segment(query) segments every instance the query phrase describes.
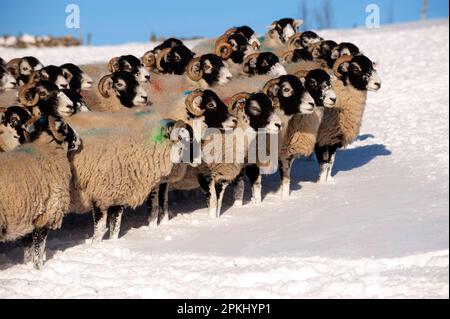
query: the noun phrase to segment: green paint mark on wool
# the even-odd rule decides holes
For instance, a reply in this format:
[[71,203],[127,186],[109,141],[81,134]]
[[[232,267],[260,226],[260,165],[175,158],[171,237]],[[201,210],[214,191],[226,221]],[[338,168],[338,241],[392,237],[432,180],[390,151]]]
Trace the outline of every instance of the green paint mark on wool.
[[156,131],[151,137],[153,142],[160,144],[164,142],[165,141],[167,137],[166,138],[164,130],[165,131],[164,127],[160,127],[160,128],[156,130]]
[[134,115],[136,117],[144,117],[151,114],[153,112],[151,111],[142,111],[138,112],[135,112]]
[[26,146],[22,146],[22,147],[17,148],[12,151],[13,152],[17,154],[26,154],[36,158],[40,157],[41,154],[35,148],[31,148]]

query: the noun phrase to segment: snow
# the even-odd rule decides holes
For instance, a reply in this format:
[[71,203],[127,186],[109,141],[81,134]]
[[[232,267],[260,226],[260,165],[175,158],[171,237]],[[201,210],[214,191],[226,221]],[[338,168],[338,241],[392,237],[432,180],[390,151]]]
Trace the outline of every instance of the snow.
[[[276,193],[279,182],[276,175],[266,177],[263,182],[263,205],[251,206],[247,192],[245,207],[231,208],[230,192],[226,198],[224,215],[218,220],[209,220],[204,198],[171,200],[171,208],[178,216],[156,229],[147,230],[145,208],[125,214],[120,240],[91,245],[92,226],[89,215],[68,215],[61,231],[51,233],[48,242],[47,262],[41,271],[34,271],[31,265],[22,265],[20,246],[15,243],[0,244],[0,298],[194,298],[198,297],[235,298],[449,298],[449,290],[449,35],[448,19],[371,29],[331,30],[320,33],[327,38],[354,42],[370,57],[379,62],[379,72],[383,82],[380,92],[369,94],[361,135],[349,148],[338,152],[334,173],[335,181],[329,185],[320,185],[313,182],[317,169],[315,162],[307,159],[294,162],[292,192],[289,200],[281,201]],[[58,64],[69,61],[80,63],[107,61],[109,57],[127,52],[139,55],[150,48],[142,43],[127,46],[57,49],[0,50],[0,56],[7,59],[20,55],[34,54],[45,63]]]
[[[158,43],[150,42],[147,43],[131,43],[122,45],[100,46],[55,47],[41,48],[33,47],[22,49],[0,47],[0,55],[4,60],[8,61],[14,58],[26,56],[33,56],[37,58],[45,65],[53,64],[54,65],[61,65],[70,62],[79,65],[95,63],[102,63],[109,60],[114,56],[118,56],[127,54],[131,54],[141,58],[145,53],[153,48]],[[184,42],[191,50],[200,40],[189,40]]]

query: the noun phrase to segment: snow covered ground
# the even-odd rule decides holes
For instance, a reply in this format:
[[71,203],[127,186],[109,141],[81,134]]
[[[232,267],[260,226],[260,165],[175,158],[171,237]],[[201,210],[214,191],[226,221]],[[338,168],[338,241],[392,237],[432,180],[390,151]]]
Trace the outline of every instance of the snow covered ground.
[[[144,209],[126,214],[121,239],[92,246],[88,240],[92,234],[90,216],[67,216],[61,231],[51,233],[48,243],[48,259],[43,270],[35,272],[30,265],[21,265],[21,251],[17,243],[0,244],[0,298],[26,297],[75,298],[113,298],[193,298],[197,297],[230,298],[252,297],[265,298],[311,298],[320,297],[382,298],[449,298],[449,29],[448,20],[384,27],[378,30],[334,30],[323,32],[325,38],[355,42],[370,57],[379,62],[379,72],[383,82],[381,92],[370,93],[360,138],[349,148],[338,152],[335,168],[335,184],[319,185],[312,182],[317,170],[314,161],[302,160],[295,163],[291,199],[281,202],[276,194],[278,182],[276,175],[265,178],[263,206],[257,207],[248,204],[242,208],[232,208],[228,199],[224,215],[218,220],[209,220],[203,199],[172,201],[172,208],[179,215],[168,223],[151,232],[144,226],[146,217]],[[7,59],[21,55],[34,54],[45,63],[84,63],[106,61],[109,57],[127,52],[140,55],[148,48],[146,44],[112,47],[56,49],[44,49],[37,51],[13,51],[0,48],[0,56]]]

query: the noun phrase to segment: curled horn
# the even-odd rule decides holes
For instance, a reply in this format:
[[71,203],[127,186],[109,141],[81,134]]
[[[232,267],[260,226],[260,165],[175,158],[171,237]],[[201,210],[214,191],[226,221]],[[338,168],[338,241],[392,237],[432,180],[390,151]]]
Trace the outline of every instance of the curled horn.
[[188,65],[186,71],[189,78],[194,81],[198,81],[202,79],[203,75],[203,73],[202,69],[197,69],[197,68],[196,64],[199,62],[201,57],[196,57],[191,60]]
[[121,58],[119,57],[115,57],[111,59],[110,60],[108,63],[108,69],[111,73],[115,72],[119,70],[118,61]]
[[158,54],[156,58],[156,66],[159,72],[165,72],[165,71],[161,66],[161,60],[170,52],[172,48],[166,48],[162,50],[158,53]]
[[242,65],[243,65],[243,69],[244,73],[250,73],[246,71],[246,65],[248,65],[251,59],[256,58],[259,56],[259,53],[257,52],[250,54],[244,58]]
[[288,42],[287,47],[289,51],[292,51],[296,49],[300,49],[303,48],[300,39],[302,33],[297,32],[290,38]]
[[294,75],[298,78],[301,79],[301,78],[305,78],[309,72],[308,70],[301,70],[297,71]]
[[24,128],[25,128],[23,132],[27,143],[30,143],[32,140],[32,134],[35,133],[36,129],[37,128],[33,125],[38,121],[39,121],[40,117],[33,114],[32,114],[31,118],[24,124]]
[[197,105],[194,105],[194,102],[197,97],[201,97],[203,94],[203,90],[199,89],[196,89],[196,90],[187,96],[185,101],[186,109],[192,114],[196,116],[200,116],[203,115],[204,111],[205,110],[200,109]]
[[268,96],[272,101],[274,109],[275,108],[279,108],[279,101],[277,97],[273,96],[271,90],[274,85],[278,84],[279,80],[280,79],[276,78],[268,81],[264,86],[262,90],[262,92]]
[[27,99],[26,96],[29,90],[29,89],[33,88],[33,86],[29,84],[28,84],[21,86],[18,93],[19,101],[20,103],[26,107],[32,107],[36,106],[39,101],[39,96],[36,92],[34,95],[32,99],[30,100]]
[[101,95],[105,98],[111,97],[110,96],[109,92],[104,89],[104,88],[106,81],[110,80],[111,76],[112,75],[106,75],[101,78],[98,84],[98,89]]
[[19,65],[22,59],[20,58],[17,58],[10,60],[6,65],[7,70],[15,77],[17,78],[20,74]]
[[61,142],[65,141],[66,137],[60,133],[58,131],[56,127],[56,121],[55,117],[51,116],[48,116],[48,122],[49,128],[54,137],[57,141]]
[[234,27],[232,28],[231,28],[224,32],[223,36],[229,37],[230,35],[234,34],[237,30],[238,29]]
[[144,66],[150,68],[154,66],[156,62],[156,57],[153,51],[147,51],[142,58],[142,60],[144,64]]
[[344,63],[350,63],[353,58],[353,57],[348,55],[344,55],[336,60],[333,66],[333,73],[338,77],[342,75],[339,71],[339,67]]
[[284,53],[281,56],[281,60],[285,62],[286,63],[292,63],[293,61],[294,55],[294,51],[288,51]]
[[215,54],[225,60],[229,59],[233,51],[233,49],[232,45],[227,42],[227,39],[223,38],[219,38],[215,45]]
[[[246,92],[242,92],[238,93],[233,96],[232,97],[230,102],[228,106],[228,109],[230,113],[233,111],[234,111],[234,106],[239,100],[246,99],[250,98],[250,94]],[[241,107],[241,105],[238,106]]]

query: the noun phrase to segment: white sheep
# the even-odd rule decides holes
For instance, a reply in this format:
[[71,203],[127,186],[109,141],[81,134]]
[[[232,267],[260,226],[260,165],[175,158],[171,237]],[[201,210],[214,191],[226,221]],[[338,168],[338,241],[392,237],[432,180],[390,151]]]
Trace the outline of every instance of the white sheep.
[[349,144],[358,136],[360,129],[365,105],[367,97],[367,91],[378,91],[381,86],[381,81],[374,67],[374,63],[364,55],[360,55],[353,57],[348,55],[344,55],[335,62],[333,69],[338,79],[333,82],[333,88],[337,96],[336,107],[331,109],[326,109],[318,133],[315,151],[320,167],[320,171],[318,180],[323,183],[331,181],[331,175],[337,149],[345,147]]
[[31,134],[32,143],[19,146],[14,149],[0,154],[0,241],[10,241],[22,238],[25,245],[25,262],[32,261],[35,267],[39,269],[43,265],[45,250],[45,242],[48,230],[54,230],[60,228],[64,214],[69,211],[70,197],[69,192],[71,173],[67,152],[78,149],[80,142],[78,136],[62,119],[51,116],[40,118],[23,128],[25,134]]
[[[184,128],[188,126],[183,122],[168,121],[161,124],[156,124],[152,120],[138,128],[123,127],[119,125],[125,117],[148,116],[153,119],[151,114],[135,114],[123,112],[109,115],[108,121],[116,124],[116,128],[98,128],[96,125],[86,129],[86,119],[96,115],[93,111],[72,116],[68,120],[75,128],[79,127],[80,133],[83,137],[83,149],[73,156],[72,163],[73,176],[71,190],[71,212],[82,213],[93,210],[94,222],[94,232],[93,241],[101,240],[106,230],[106,221],[108,209],[111,216],[110,231],[110,238],[117,238],[119,233],[121,215],[124,207],[135,208],[143,203],[152,189],[159,184],[162,178],[169,175],[176,160],[184,154],[173,152],[174,139],[179,128]],[[104,115],[100,113],[97,117],[97,124]],[[179,147],[179,151],[185,151]]]

